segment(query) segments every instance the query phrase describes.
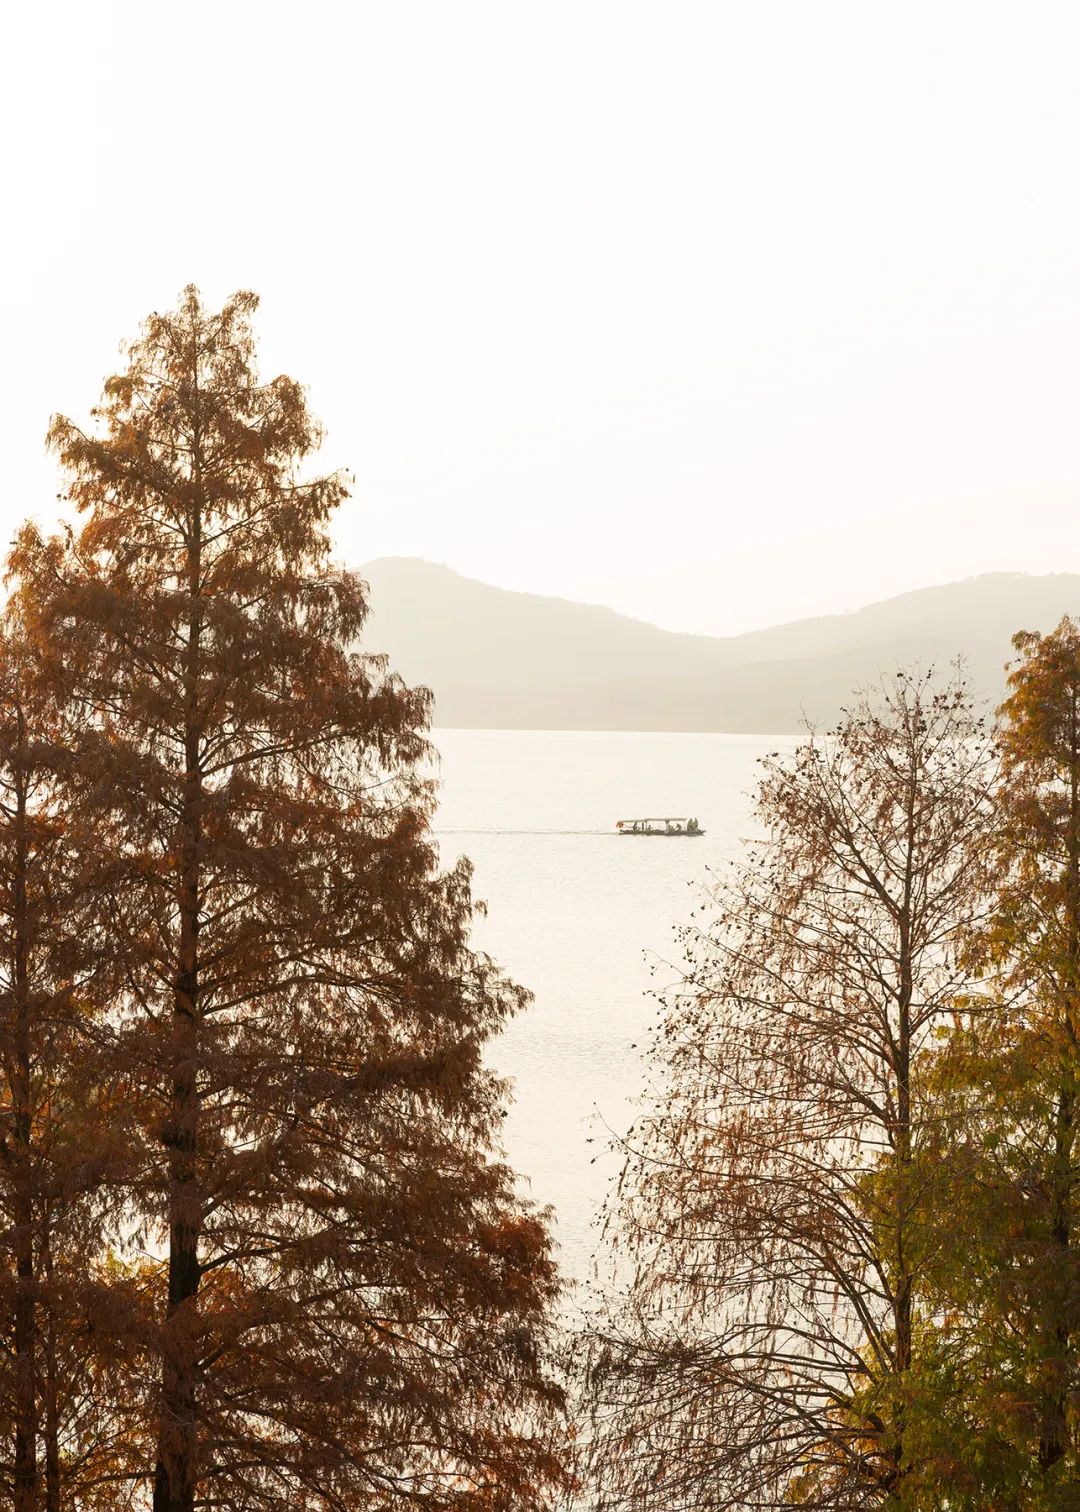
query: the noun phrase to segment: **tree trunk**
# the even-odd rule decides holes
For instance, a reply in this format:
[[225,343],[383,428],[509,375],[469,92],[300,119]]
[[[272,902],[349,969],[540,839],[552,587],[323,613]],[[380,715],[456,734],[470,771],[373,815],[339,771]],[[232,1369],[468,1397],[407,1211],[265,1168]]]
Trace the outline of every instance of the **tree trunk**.
[[1066,1451],[1071,1338],[1066,1316],[1069,1265],[1072,1236],[1077,1050],[1077,996],[1080,974],[1080,722],[1075,691],[1069,709],[1070,805],[1066,841],[1066,980],[1062,983],[1064,1000],[1062,1013],[1065,1042],[1062,1054],[1062,1079],[1055,1116],[1053,1164],[1051,1174],[1051,1243],[1053,1247],[1052,1282],[1049,1291],[1051,1314],[1047,1320],[1046,1360],[1051,1374],[1043,1404],[1039,1449],[1039,1466],[1045,1471],[1061,1460]]
[[[163,1344],[163,1371],[153,1512],[193,1512],[197,1439],[195,1416],[195,1381],[199,1343],[197,1302],[200,1274],[198,1253],[201,1207],[196,1165],[198,1123],[196,994],[197,978],[191,966],[180,971],[175,993],[170,1127],[167,1131],[169,1198],[169,1296]],[[194,938],[189,918],[184,918],[182,931],[187,959],[192,959]]]
[[58,1380],[55,1299],[53,1283],[52,1250],[49,1227],[50,1215],[47,1208],[43,1217],[41,1265],[50,1300],[43,1332],[43,1376],[42,1387],[44,1414],[45,1512],[61,1512],[61,1470],[59,1436],[59,1384]]
[[894,1347],[893,1367],[895,1395],[892,1412],[892,1490],[899,1486],[907,1470],[905,1458],[907,1376],[912,1366],[914,1281],[907,1242],[907,1229],[913,1149],[911,1084],[912,1022],[915,970],[913,895],[917,852],[916,815],[918,797],[916,749],[908,748],[910,768],[905,801],[905,860],[903,893],[897,918],[898,940],[897,979],[897,1025],[893,1051],[896,1088],[896,1120],[892,1143],[894,1250],[893,1313]]
[[169,1220],[169,1295],[163,1347],[162,1387],[153,1512],[192,1512],[196,1491],[198,1448],[196,1381],[200,1351],[198,1293],[201,1276],[199,1250],[203,1212],[198,1166],[200,1096],[198,1075],[199,1039],[199,981],[200,861],[202,785],[198,712],[201,564],[201,520],[198,503],[193,509],[189,550],[189,614],[185,663],[185,761],[183,810],[180,827],[178,897],[179,938],[174,992],[170,1119],[165,1138],[168,1149]]
[[[13,1336],[15,1376],[15,1437],[13,1479],[13,1512],[36,1512],[38,1501],[37,1444],[36,1319],[32,1145],[33,1138],[29,985],[29,926],[26,883],[28,861],[26,780],[23,771],[16,774],[16,825],[12,908],[13,940],[14,1032],[12,1088],[15,1165],[14,1201],[16,1276]],[[19,748],[24,744],[21,714],[19,720]]]
[[1070,1332],[1062,1312],[1067,1301],[1065,1281],[1071,1243],[1071,1200],[1075,1107],[1075,1092],[1072,1087],[1070,1069],[1065,1069],[1065,1082],[1059,1095],[1055,1124],[1055,1144],[1052,1186],[1051,1242],[1054,1247],[1053,1278],[1049,1296],[1051,1311],[1047,1326],[1047,1363],[1050,1372],[1049,1389],[1043,1404],[1038,1463],[1046,1471],[1065,1455],[1066,1443]]
[[[909,867],[904,904],[900,919],[900,961],[895,1075],[897,1104],[893,1154],[895,1244],[894,1249],[895,1276],[893,1301],[895,1398],[892,1417],[894,1478],[893,1489],[901,1483],[906,1472],[905,1447],[907,1420],[905,1397],[913,1350],[913,1304],[914,1282],[906,1240],[910,1176],[913,1156],[911,1092],[910,1082],[912,1045],[911,1010],[914,986],[914,965],[912,955],[910,902],[911,876]],[[909,810],[909,858],[913,845],[912,816]],[[914,791],[908,800],[914,805]]]

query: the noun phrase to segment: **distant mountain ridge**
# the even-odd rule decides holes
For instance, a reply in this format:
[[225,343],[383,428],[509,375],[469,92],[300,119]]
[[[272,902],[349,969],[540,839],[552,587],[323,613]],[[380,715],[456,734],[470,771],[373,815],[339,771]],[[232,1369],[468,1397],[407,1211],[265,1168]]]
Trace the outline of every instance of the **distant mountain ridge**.
[[435,723],[448,727],[711,731],[735,733],[778,733],[798,730],[805,719],[826,724],[850,701],[852,690],[910,665],[946,667],[962,654],[976,695],[997,703],[1003,694],[1011,636],[1019,629],[1049,630],[1066,613],[1080,614],[1080,575],[994,573],[900,595],[852,612],[802,620],[728,638],[669,632],[602,607],[493,587],[432,562],[401,557],[376,559],[361,570],[371,587],[372,612],[364,639],[369,650],[386,652],[406,681],[431,687],[436,697]]

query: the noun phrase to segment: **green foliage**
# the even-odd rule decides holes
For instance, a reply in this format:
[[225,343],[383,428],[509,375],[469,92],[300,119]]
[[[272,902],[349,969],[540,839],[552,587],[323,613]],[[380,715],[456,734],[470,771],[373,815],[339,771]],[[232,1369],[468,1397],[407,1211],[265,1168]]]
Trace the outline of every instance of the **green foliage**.
[[940,1110],[936,1136],[922,1152],[934,1197],[922,1215],[927,1257],[928,1341],[918,1386],[919,1412],[927,1425],[927,1465],[935,1468],[927,1506],[1066,1508],[1080,1505],[1080,1249],[1076,1243],[1080,1193],[1075,1124],[1080,1070],[1078,976],[1080,948],[1080,632],[1067,619],[1048,637],[1021,633],[1014,642],[1020,654],[1002,710],[995,890],[987,917],[965,942],[974,983],[953,1024],[928,1057],[927,1079]]

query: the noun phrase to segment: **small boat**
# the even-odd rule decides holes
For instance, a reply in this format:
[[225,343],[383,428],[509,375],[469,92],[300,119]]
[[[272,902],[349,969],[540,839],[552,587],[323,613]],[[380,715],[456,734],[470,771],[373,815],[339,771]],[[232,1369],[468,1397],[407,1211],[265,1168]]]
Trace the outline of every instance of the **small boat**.
[[649,818],[619,820],[616,825],[616,832],[621,835],[632,835],[678,837],[692,838],[699,837],[705,833],[700,827],[696,818],[672,817],[653,817]]

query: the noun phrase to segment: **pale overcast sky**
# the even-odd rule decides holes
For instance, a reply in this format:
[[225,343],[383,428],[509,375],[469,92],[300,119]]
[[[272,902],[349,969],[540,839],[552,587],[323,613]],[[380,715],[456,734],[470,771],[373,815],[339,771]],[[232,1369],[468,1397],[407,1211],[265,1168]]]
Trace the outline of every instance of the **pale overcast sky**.
[[1080,571],[1080,6],[940,0],[610,0],[411,0],[59,3],[6,9],[1,109],[4,149],[3,526],[54,513],[55,475],[41,444],[51,410],[84,417],[141,317],[194,280],[213,301],[240,286],[262,294],[263,368],[301,377],[328,429],[327,461],[356,471],[357,491],[338,527],[341,551],[354,565],[386,553],[424,556],[501,585],[602,602],[671,627],[723,633],[864,603],[901,590],[994,569]]

